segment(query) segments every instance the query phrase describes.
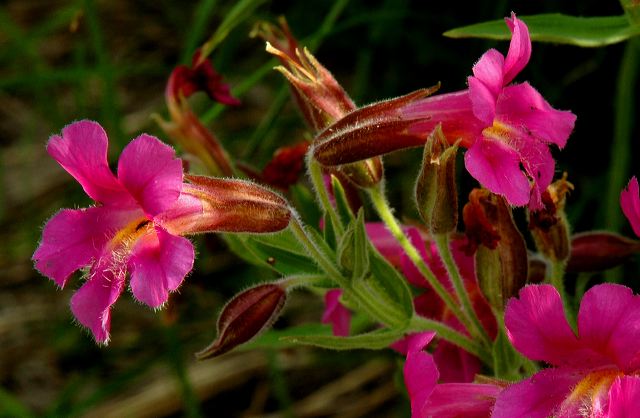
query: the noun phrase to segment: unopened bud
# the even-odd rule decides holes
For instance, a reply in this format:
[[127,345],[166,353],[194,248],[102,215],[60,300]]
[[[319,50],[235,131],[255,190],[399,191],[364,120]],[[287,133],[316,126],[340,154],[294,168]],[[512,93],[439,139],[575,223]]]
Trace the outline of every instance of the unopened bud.
[[[522,235],[515,225],[510,208],[505,199],[484,189],[475,189],[470,193],[469,200],[463,211],[465,226],[473,225],[476,229],[469,235],[469,241],[476,240],[476,272],[481,290],[493,308],[503,312],[507,299],[518,294],[519,289],[525,285],[528,275],[528,261],[526,245]],[[490,226],[490,230],[483,232],[477,229]]]
[[271,326],[281,311],[286,300],[286,292],[284,288],[274,283],[259,285],[244,291],[234,297],[223,309],[218,319],[216,340],[200,352],[196,353],[196,357],[201,360],[221,355],[248,341]]
[[612,232],[598,231],[586,232],[573,235],[571,246],[571,254],[566,267],[566,271],[571,273],[603,271],[620,265],[627,261],[631,256],[640,252],[640,241],[627,238]]
[[536,284],[540,284],[546,279],[548,269],[550,272],[550,267],[547,260],[537,254],[529,253],[529,263],[527,283]]
[[455,168],[457,145],[450,146],[442,131],[440,125],[438,125],[425,144],[422,165],[416,184],[415,192],[416,206],[421,217],[431,234],[439,234],[451,232],[456,229],[458,217],[458,211],[457,192],[455,174]]
[[197,198],[202,203],[202,213],[194,217],[188,231],[183,233],[218,232],[238,232],[261,233],[276,232],[288,227],[292,214],[290,207],[285,199],[271,190],[245,180],[212,178],[203,176],[185,175],[189,183],[183,185],[183,193]]
[[351,183],[361,188],[371,188],[377,185],[383,178],[383,166],[381,158],[375,157],[366,160],[340,166],[337,169],[345,175]]
[[566,194],[574,188],[572,184],[566,180],[566,172],[563,178],[551,184],[542,194],[543,209],[529,213],[529,228],[531,232],[538,250],[548,258],[553,261],[565,261],[569,257],[570,249],[569,227],[564,209],[566,198]]
[[422,89],[401,97],[372,104],[353,111],[320,132],[314,141],[313,150],[314,157],[322,164],[326,166],[332,166],[346,164],[385,154],[403,148],[423,145],[429,134],[413,132],[412,128],[417,120],[402,117],[402,108],[410,103],[423,98],[437,91],[439,85],[428,89]]

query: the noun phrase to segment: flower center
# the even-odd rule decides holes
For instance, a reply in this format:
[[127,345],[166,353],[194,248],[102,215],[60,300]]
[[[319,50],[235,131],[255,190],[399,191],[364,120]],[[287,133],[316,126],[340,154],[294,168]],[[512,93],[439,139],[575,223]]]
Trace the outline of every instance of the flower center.
[[153,230],[153,222],[144,217],[138,218],[131,221],[118,231],[108,243],[108,247],[111,251],[118,252],[129,252],[132,246],[139,238]]
[[512,135],[513,130],[510,126],[499,121],[494,119],[492,126],[485,128],[482,132],[483,136],[504,142],[508,142],[509,139]]
[[573,389],[571,393],[563,403],[563,407],[567,407],[578,404],[586,410],[589,410],[589,415],[593,412],[600,411],[607,396],[609,389],[616,378],[625,374],[617,369],[603,369],[591,373],[584,377]]

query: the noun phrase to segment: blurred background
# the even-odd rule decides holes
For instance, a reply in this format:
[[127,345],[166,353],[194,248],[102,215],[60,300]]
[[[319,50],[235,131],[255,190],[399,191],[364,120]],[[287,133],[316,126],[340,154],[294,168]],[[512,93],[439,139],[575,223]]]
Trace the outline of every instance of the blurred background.
[[[196,362],[193,355],[215,337],[216,314],[231,295],[255,282],[275,278],[273,272],[246,265],[227,250],[222,240],[215,236],[197,237],[197,266],[164,311],[155,313],[124,294],[113,310],[111,344],[107,347],[96,347],[88,333],[74,325],[67,301],[81,283],[74,278],[63,291],[33,269],[31,258],[46,220],[63,207],[85,207],[92,204],[76,182],[45,153],[46,139],[76,119],[98,120],[109,134],[111,164],[128,141],[144,131],[168,140],[149,115],[157,113],[166,117],[163,88],[174,65],[190,62],[193,51],[213,33],[236,3],[231,1],[111,0],[3,0],[0,11],[0,417],[148,416],[273,417],[404,417],[409,411],[399,372],[400,358],[391,352],[332,352],[302,348],[243,350],[210,361]],[[277,1],[253,0],[226,38],[210,56],[243,105],[232,109],[216,106],[199,93],[190,102],[234,157],[261,169],[277,148],[309,137],[302,119],[289,99],[287,87],[260,40],[247,37],[254,23],[284,15],[300,43],[309,46],[359,105],[391,97],[442,82],[442,93],[464,89],[473,64],[489,46],[505,53],[509,43],[469,39],[447,39],[441,34],[448,29],[507,16],[512,10],[521,15],[556,12],[586,16],[623,14],[617,2],[579,1],[522,1],[428,2],[413,0],[339,0]],[[530,81],[557,109],[570,109],[579,116],[575,131],[564,151],[556,151],[558,176],[565,170],[576,187],[568,202],[569,217],[575,231],[604,228],[631,234],[614,198],[621,189],[610,190],[611,177],[626,180],[640,173],[633,158],[639,151],[637,111],[638,42],[591,49],[534,43],[531,62],[515,81]],[[384,158],[390,198],[400,213],[412,213],[411,192],[421,150],[408,150]],[[318,297],[298,291],[275,326],[318,322],[324,306]],[[636,288],[640,272],[635,264],[607,274]],[[462,197],[475,182],[461,172]],[[620,138],[615,153],[611,152],[614,137]]]

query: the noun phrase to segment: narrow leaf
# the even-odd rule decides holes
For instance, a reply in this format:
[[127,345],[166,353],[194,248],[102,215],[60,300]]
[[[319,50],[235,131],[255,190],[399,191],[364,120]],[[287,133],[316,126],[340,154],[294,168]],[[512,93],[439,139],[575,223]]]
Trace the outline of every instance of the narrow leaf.
[[349,337],[339,337],[328,335],[287,336],[282,338],[284,341],[288,341],[299,344],[316,346],[323,348],[338,350],[363,349],[368,349],[375,350],[387,348],[392,343],[401,338],[403,334],[396,330],[382,329],[367,333]]
[[[598,47],[618,43],[640,34],[640,28],[630,26],[626,16],[579,17],[555,13],[527,16],[517,16],[526,23],[533,41],[558,43],[586,47]],[[503,20],[496,20],[462,27],[450,30],[444,33],[444,36],[455,38],[464,38],[469,37],[502,40],[509,40],[511,35]]]

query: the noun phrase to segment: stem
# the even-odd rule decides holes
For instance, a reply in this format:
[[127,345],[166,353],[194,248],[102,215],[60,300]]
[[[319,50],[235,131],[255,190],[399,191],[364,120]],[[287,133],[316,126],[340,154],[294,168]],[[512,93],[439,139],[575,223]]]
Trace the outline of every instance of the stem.
[[551,260],[551,275],[549,280],[559,293],[563,304],[565,314],[571,327],[576,331],[576,318],[573,309],[573,303],[569,300],[564,286],[565,264],[564,260]]
[[439,337],[459,347],[481,359],[485,364],[490,365],[492,364],[492,359],[491,354],[485,347],[463,334],[448,326],[440,322],[432,320],[419,316],[414,316],[410,323],[410,329],[412,332],[429,331],[435,331]]
[[310,255],[318,264],[325,273],[341,287],[346,288],[350,287],[347,280],[338,269],[327,255],[321,250],[319,246],[308,233],[297,216],[293,216],[290,224],[291,230]]
[[298,275],[293,275],[285,277],[278,282],[288,289],[291,288],[305,287],[314,286],[316,283],[321,282],[326,279],[326,274],[302,274]]
[[307,164],[311,181],[321,205],[325,212],[330,218],[334,226],[337,236],[340,237],[344,234],[344,227],[334,207],[331,203],[327,189],[324,184],[321,164],[320,165],[310,154],[307,159]]
[[413,263],[436,293],[456,317],[470,332],[474,329],[466,315],[465,315],[451,295],[438,280],[426,264],[416,248],[409,240],[403,232],[399,223],[392,213],[391,209],[382,192],[382,185],[368,189],[369,196],[377,213]]
[[474,327],[476,332],[484,343],[491,346],[491,340],[485,329],[477,317],[468,293],[465,287],[458,268],[453,258],[450,246],[449,234],[435,234],[434,237],[439,253],[448,273],[457,296],[462,305],[462,311],[470,318],[471,322]]

